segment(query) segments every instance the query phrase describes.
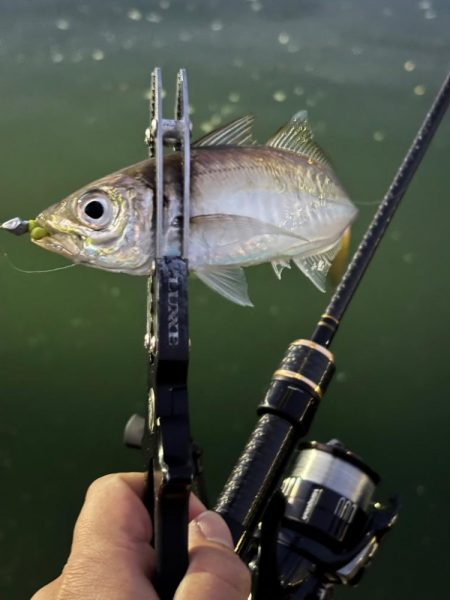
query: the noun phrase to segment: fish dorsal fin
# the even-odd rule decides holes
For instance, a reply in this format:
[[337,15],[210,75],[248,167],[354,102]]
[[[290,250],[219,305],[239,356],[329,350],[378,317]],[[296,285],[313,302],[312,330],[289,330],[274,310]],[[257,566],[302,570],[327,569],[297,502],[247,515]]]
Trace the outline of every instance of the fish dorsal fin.
[[285,268],[289,268],[290,270],[291,266],[289,260],[279,259],[275,260],[274,259],[271,263],[274,271],[278,279],[280,280],[281,278],[282,273]]
[[266,144],[271,147],[282,149],[306,156],[311,160],[330,167],[330,163],[326,156],[322,150],[313,139],[313,133],[307,119],[307,111],[298,111],[287,124],[280,129],[270,138]]
[[246,115],[246,116],[239,118],[224,126],[220,127],[200,138],[191,144],[193,148],[198,147],[224,145],[252,145],[256,143],[252,135],[252,128],[254,120],[254,115]]
[[326,290],[326,277],[331,264],[339,249],[341,244],[340,239],[325,250],[315,255],[305,257],[303,256],[293,257],[293,260],[296,265],[316,286],[320,291],[325,292]]
[[248,295],[248,287],[243,268],[231,266],[220,266],[212,268],[196,269],[195,272],[201,281],[209,287],[231,301],[242,306],[248,306],[252,307],[253,305]]

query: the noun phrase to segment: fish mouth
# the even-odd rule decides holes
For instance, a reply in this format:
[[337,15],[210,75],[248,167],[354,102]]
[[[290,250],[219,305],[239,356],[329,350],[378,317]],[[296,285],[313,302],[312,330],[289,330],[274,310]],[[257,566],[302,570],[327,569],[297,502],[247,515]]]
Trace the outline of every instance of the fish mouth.
[[79,240],[70,235],[62,233],[50,233],[47,235],[39,239],[32,239],[33,243],[42,248],[60,255],[73,261],[75,261],[81,250],[79,243]]

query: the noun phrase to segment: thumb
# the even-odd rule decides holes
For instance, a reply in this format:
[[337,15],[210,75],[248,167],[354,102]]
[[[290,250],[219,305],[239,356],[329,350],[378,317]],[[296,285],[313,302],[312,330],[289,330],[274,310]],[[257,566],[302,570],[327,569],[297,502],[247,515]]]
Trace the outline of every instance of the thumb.
[[250,593],[250,574],[247,567],[233,551],[233,541],[229,530],[225,522],[220,515],[212,511],[205,511],[189,524],[189,541],[190,563],[186,574],[175,594],[175,600],[226,600],[246,600]]

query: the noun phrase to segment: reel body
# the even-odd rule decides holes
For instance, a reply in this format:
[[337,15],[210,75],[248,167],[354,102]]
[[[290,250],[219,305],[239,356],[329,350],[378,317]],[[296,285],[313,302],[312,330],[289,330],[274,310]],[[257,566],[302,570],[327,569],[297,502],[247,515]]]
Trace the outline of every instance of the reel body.
[[336,440],[332,440],[326,444],[314,442],[302,444],[268,510],[264,515],[258,535],[253,544],[253,552],[257,553],[250,565],[256,578],[252,598],[320,599],[331,598],[335,584],[353,585],[357,584],[377,549],[381,539],[395,523],[398,513],[398,504],[394,502],[386,507],[375,501],[374,496],[380,477],[358,457]]

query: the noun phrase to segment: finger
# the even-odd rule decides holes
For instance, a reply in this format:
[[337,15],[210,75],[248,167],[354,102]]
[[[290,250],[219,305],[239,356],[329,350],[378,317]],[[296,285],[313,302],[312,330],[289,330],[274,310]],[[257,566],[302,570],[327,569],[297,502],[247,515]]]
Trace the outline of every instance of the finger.
[[216,513],[209,510],[200,514],[189,526],[190,561],[188,570],[175,595],[175,600],[226,600],[246,600],[250,593],[250,574],[247,568],[233,550],[233,541],[229,530],[222,518]]
[[148,543],[152,535],[152,526],[150,518],[142,500],[145,488],[145,475],[141,473],[120,473],[107,475],[96,480],[90,485],[87,491],[85,501],[75,526],[73,543],[76,550],[83,550],[88,537],[94,532],[99,541],[103,540],[116,543]]
[[75,527],[71,552],[61,578],[58,600],[92,599],[99,600],[122,600],[129,597],[138,600],[149,600],[158,598],[151,588],[149,580],[153,570],[153,551],[149,544],[152,533],[151,521],[141,498],[145,485],[144,475],[139,473],[108,475],[97,480],[90,486],[82,509]]
[[191,492],[189,500],[189,521],[193,520],[203,512],[207,510],[206,506],[202,503],[200,499]]

